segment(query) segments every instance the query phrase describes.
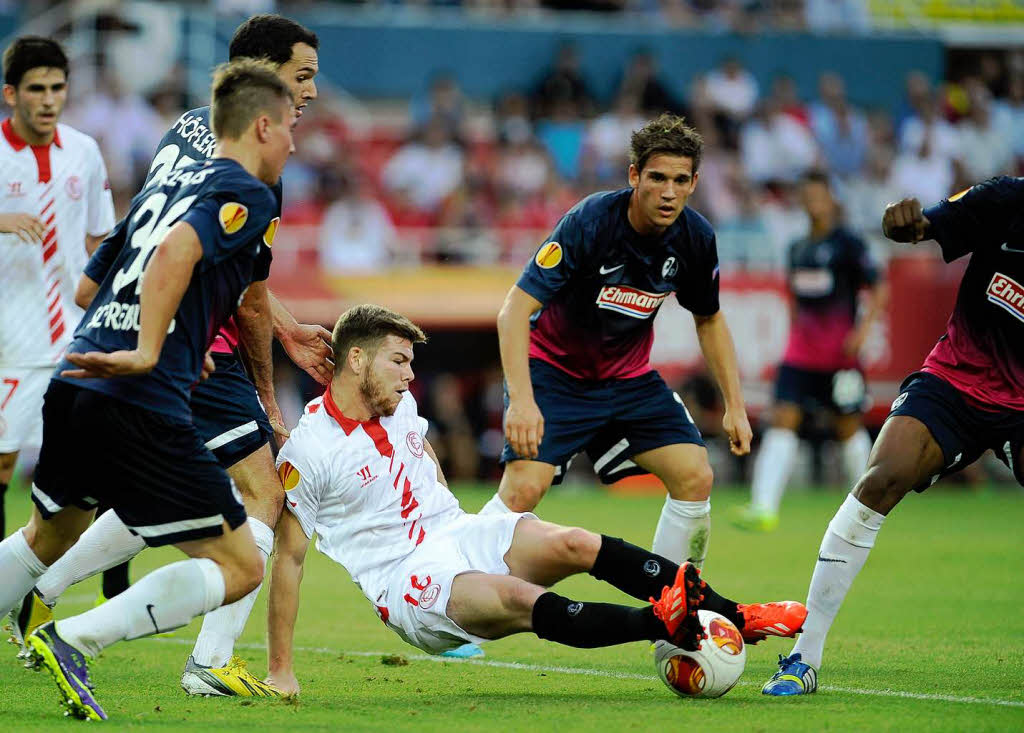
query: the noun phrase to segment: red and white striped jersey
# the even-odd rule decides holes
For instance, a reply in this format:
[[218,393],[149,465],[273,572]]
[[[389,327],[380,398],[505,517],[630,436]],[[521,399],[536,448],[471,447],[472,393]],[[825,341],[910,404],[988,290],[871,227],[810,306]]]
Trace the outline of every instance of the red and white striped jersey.
[[417,414],[416,400],[407,391],[392,416],[357,422],[340,413],[329,392],[311,401],[276,460],[284,488],[286,508],[297,518],[308,538],[317,533],[319,550],[345,567],[369,600],[376,603],[387,586],[394,568],[428,537],[438,533],[464,514],[455,496],[438,480],[437,468],[423,445],[428,422]]
[[90,137],[66,125],[58,124],[53,144],[33,147],[20,138],[7,118],[0,127],[0,213],[29,213],[41,219],[46,230],[42,244],[23,242],[16,234],[0,234],[0,366],[50,366],[58,363],[83,313],[74,303],[74,292],[87,260],[86,235],[99,236],[111,231],[115,222],[113,203],[106,171],[97,143]]

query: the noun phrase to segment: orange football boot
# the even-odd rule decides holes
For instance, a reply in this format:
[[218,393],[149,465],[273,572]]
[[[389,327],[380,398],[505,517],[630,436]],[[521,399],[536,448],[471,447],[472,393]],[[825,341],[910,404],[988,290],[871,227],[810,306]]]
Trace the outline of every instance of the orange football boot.
[[651,599],[655,616],[663,622],[669,634],[670,642],[690,652],[698,649],[702,638],[706,638],[697,613],[705,584],[700,578],[699,571],[691,562],[683,562],[679,568],[672,587],[664,586],[660,600]]
[[769,636],[786,637],[793,637],[800,632],[807,615],[807,608],[801,603],[793,601],[783,601],[755,604],[737,604],[737,609],[744,619],[742,633],[744,641],[748,644],[756,644]]

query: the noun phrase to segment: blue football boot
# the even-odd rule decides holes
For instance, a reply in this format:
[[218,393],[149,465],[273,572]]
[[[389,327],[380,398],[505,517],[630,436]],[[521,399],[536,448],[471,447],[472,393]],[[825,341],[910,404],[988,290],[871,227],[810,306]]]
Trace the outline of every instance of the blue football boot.
[[67,711],[67,715],[86,720],[106,720],[107,716],[93,696],[85,656],[81,651],[61,639],[56,631],[54,622],[49,622],[38,629],[26,640],[32,655],[39,667],[44,667],[49,670],[57,685]]
[[787,657],[779,656],[779,670],[762,688],[762,694],[773,696],[785,696],[804,695],[814,693],[817,689],[817,672],[813,667],[801,661],[802,656],[799,652]]

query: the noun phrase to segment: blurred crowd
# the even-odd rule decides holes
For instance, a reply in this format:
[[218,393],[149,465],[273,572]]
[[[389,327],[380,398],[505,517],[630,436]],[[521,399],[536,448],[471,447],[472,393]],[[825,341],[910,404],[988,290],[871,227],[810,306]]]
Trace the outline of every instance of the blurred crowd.
[[[683,114],[703,135],[707,146],[692,204],[715,224],[722,263],[739,269],[780,269],[788,244],[807,228],[796,198],[794,183],[809,170],[825,170],[832,176],[848,225],[871,240],[881,256],[886,255],[878,224],[885,203],[910,194],[928,203],[993,175],[1020,172],[1024,161],[1024,54],[981,54],[958,78],[936,83],[918,72],[907,76],[905,98],[897,111],[861,107],[847,98],[843,77],[823,70],[814,96],[802,99],[792,79],[780,75],[763,88],[738,58],[726,58],[708,74],[695,78],[684,99],[670,93],[652,56],[640,51],[629,61],[612,100],[599,100],[590,90],[573,46],[566,44],[532,88],[505,91],[496,101],[466,99],[454,75],[441,74],[405,106],[369,101],[355,114],[325,91],[297,126],[297,151],[285,172],[287,228],[308,227],[313,236],[302,238],[316,264],[332,274],[359,273],[405,263],[520,264],[566,209],[588,193],[625,186],[629,134],[663,109]],[[148,98],[123,92],[113,76],[101,85],[102,91],[77,100],[65,119],[100,140],[121,211],[145,174],[157,142],[188,102],[172,87],[161,87]]]

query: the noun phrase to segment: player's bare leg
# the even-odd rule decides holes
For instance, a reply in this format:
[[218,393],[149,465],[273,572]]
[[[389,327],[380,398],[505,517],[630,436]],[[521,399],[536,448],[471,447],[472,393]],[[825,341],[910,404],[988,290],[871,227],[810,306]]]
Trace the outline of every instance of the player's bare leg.
[[709,462],[706,447],[694,444],[674,444],[637,454],[632,459],[637,465],[658,477],[666,486],[668,493],[657,525],[652,548],[655,553],[676,562],[690,561],[700,568],[706,556],[710,530],[710,497],[713,481],[713,472]]
[[[241,493],[248,517],[247,522],[261,556],[264,569],[273,550],[274,532],[283,504],[284,491],[274,467],[270,445],[265,445],[229,468],[228,472]],[[211,689],[205,684],[193,685],[190,681],[190,672],[194,674],[205,668],[220,669],[231,663],[235,644],[243,631],[262,585],[258,586],[236,603],[227,604],[206,616],[192,653],[188,661],[182,683],[190,693],[203,694],[227,693],[219,688]]]
[[555,466],[545,462],[526,460],[514,460],[506,464],[496,495],[481,509],[480,514],[531,511],[537,506],[551,485],[555,472]]
[[789,402],[778,402],[773,409],[771,427],[764,432],[754,466],[750,506],[742,509],[733,519],[734,523],[744,529],[770,531],[776,527],[782,497],[793,470],[799,446],[798,431],[804,417],[803,410],[796,404]]
[[856,482],[866,469],[868,462],[872,445],[870,436],[863,425],[863,415],[858,412],[847,415],[837,415],[834,421],[836,436],[840,444],[840,449],[845,476],[850,483]]
[[808,614],[803,631],[789,658],[782,660],[780,672],[764,686],[764,693],[779,696],[812,693],[817,685],[816,670],[820,668],[827,634],[852,583],[865,563],[886,515],[915,487],[925,486],[943,469],[943,452],[925,425],[914,417],[896,415],[887,420],[873,448],[867,469],[829,524],[819,550],[808,593]]
[[5,497],[6,491],[12,479],[14,470],[18,455],[18,451],[12,453],[0,454],[0,537],[6,536],[5,512]]

